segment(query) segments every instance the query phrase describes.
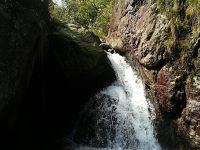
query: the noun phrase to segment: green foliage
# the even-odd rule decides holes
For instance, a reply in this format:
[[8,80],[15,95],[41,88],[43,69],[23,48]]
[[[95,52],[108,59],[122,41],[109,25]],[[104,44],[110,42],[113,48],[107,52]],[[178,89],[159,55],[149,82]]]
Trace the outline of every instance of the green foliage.
[[186,14],[187,16],[198,15],[200,7],[200,0],[188,0],[188,6],[186,10]]
[[111,15],[111,6],[112,0],[65,0],[63,1],[64,5],[61,7],[54,5],[50,5],[50,12],[52,17],[65,22],[79,25],[87,29],[91,30],[96,34],[101,37],[105,37],[106,34],[108,29],[110,17]]
[[157,7],[159,12],[164,14],[170,18],[172,19],[176,19],[175,18],[177,14],[177,10],[176,1],[174,0],[157,0]]
[[66,8],[68,16],[67,21],[70,21],[71,23],[75,23],[85,27],[85,28],[89,27],[94,23],[97,16],[97,9],[95,5],[89,1],[85,0],[67,0],[66,4]]
[[65,8],[63,7],[59,7],[61,6],[55,5],[52,1],[49,6],[49,11],[51,15],[51,18],[54,19],[62,21],[66,21],[67,16],[67,12]]

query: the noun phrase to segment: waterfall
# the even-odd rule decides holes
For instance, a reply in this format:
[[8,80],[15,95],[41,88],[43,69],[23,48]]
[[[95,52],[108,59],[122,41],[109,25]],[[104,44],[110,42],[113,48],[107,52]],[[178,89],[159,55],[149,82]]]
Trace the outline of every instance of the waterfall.
[[145,95],[144,86],[141,79],[139,78],[137,74],[126,61],[125,58],[116,53],[112,54],[110,53],[106,53],[116,74],[117,78],[113,84],[101,91],[93,98],[91,103],[87,107],[86,112],[86,116],[90,116],[91,122],[95,122],[89,127],[85,127],[83,122],[81,126],[82,130],[93,130],[92,136],[87,134],[87,132],[78,132],[83,134],[81,135],[84,142],[79,144],[77,150],[161,150],[160,146],[155,136],[154,127],[152,121],[153,114],[150,113],[149,110],[154,111],[153,105],[150,104]]

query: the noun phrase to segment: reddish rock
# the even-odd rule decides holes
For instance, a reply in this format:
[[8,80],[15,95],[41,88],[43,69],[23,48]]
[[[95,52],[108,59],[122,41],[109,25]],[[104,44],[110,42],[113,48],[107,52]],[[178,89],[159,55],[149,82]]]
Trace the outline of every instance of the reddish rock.
[[157,76],[157,81],[155,85],[155,96],[157,99],[160,105],[163,112],[170,112],[173,107],[173,105],[170,100],[170,96],[169,81],[169,76],[167,72],[163,70],[159,71],[159,72]]

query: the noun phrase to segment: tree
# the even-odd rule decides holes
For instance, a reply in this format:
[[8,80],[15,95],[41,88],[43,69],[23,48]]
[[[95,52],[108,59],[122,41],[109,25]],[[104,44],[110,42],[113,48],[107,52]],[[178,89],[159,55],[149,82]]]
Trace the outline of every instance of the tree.
[[[65,21],[69,23],[73,23],[81,26],[87,29],[90,29],[99,36],[102,37],[106,35],[108,29],[110,17],[111,15],[111,10],[112,0],[63,0],[64,4],[63,6],[59,8],[58,6],[53,8],[60,9],[56,11],[54,10],[52,14],[57,18],[60,20]],[[63,12],[65,13],[60,13]]]

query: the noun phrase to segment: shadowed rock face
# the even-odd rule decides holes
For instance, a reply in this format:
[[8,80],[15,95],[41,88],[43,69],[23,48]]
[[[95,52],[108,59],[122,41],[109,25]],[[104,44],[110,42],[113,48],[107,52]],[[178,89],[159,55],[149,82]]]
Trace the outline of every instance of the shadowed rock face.
[[[1,82],[0,86],[1,90],[0,97],[0,113],[6,105],[14,102],[13,97],[17,95],[21,95],[20,91],[27,86],[30,75],[32,69],[33,61],[36,53],[45,49],[45,45],[47,34],[48,12],[47,8],[48,4],[47,2],[41,3],[41,1],[38,2],[38,10],[34,10],[28,7],[29,6],[34,7],[33,3],[36,2],[32,1],[28,3],[28,1],[16,2],[8,1],[4,1],[0,3],[0,19],[1,23],[0,28],[0,52],[1,56],[0,61],[0,78]],[[41,16],[39,10],[43,10],[42,15]]]
[[[166,1],[162,0],[158,1],[147,1],[119,0],[114,4],[114,8],[111,20],[112,22],[107,40],[107,43],[111,45],[116,50],[124,52],[125,54],[133,64],[139,67],[142,76],[150,88],[155,98],[158,102],[163,118],[171,129],[169,129],[172,143],[182,143],[186,142],[188,144],[179,144],[180,147],[188,148],[187,146],[195,148],[199,148],[200,143],[199,130],[199,80],[200,70],[199,66],[200,30],[199,25],[200,3],[186,0],[182,1]],[[178,140],[174,140],[172,139],[179,136]]]
[[[48,29],[47,27],[49,15],[48,14],[48,2],[46,1],[43,2],[35,0],[29,1],[14,1],[10,0],[6,1],[2,0],[0,2],[0,64],[0,131],[1,133],[0,138],[1,140],[0,149],[10,149],[8,146],[14,145],[13,141],[17,141],[17,139],[13,140],[14,139],[13,135],[16,127],[16,123],[20,115],[22,107],[24,103],[24,98],[27,92],[31,78],[33,67],[35,61],[36,55],[47,48],[47,37]],[[23,132],[19,133],[23,135]]]
[[[0,0],[0,91],[0,149],[4,150],[9,149],[50,150],[57,150],[62,147],[63,137],[72,132],[74,123],[78,117],[79,112],[87,101],[96,91],[101,89],[114,80],[114,73],[107,60],[106,55],[103,50],[98,47],[100,40],[92,33],[84,33],[84,37],[78,33],[72,31],[67,27],[63,27],[59,30],[56,29],[59,24],[49,23],[48,0]],[[75,39],[71,37],[79,36]],[[54,30],[50,30],[51,26]]]
[[[79,31],[74,25],[70,27],[65,25],[57,24],[54,29],[49,36],[49,53],[51,57],[48,57],[48,62],[50,63],[54,62],[54,65],[48,65],[48,74],[53,74],[48,77],[49,82],[46,89],[48,90],[46,94],[50,111],[52,115],[51,116],[49,125],[53,130],[52,135],[55,135],[56,139],[54,141],[58,140],[61,147],[63,138],[73,133],[75,123],[79,117],[79,114],[88,102],[90,98],[96,94],[100,90],[101,90],[114,81],[115,77],[115,73],[109,64],[106,54],[99,46],[99,38],[93,35],[93,33],[83,31]],[[54,66],[55,70],[60,70],[62,77],[52,70],[51,66]],[[66,142],[67,149],[70,144]],[[88,120],[88,123],[92,122],[92,120]],[[47,94],[49,93],[55,93],[53,94]],[[58,150],[58,147],[54,148]]]

